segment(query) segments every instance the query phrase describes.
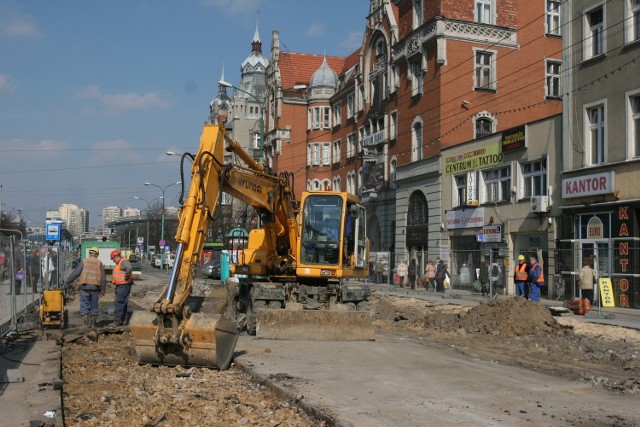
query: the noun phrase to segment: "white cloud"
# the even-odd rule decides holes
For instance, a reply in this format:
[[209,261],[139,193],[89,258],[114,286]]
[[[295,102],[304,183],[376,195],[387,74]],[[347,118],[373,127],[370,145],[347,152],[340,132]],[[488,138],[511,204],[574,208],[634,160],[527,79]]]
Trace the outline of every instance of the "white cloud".
[[0,94],[5,93],[13,93],[15,90],[17,86],[15,82],[8,76],[3,74],[0,74]]
[[362,32],[354,31],[347,34],[340,44],[341,48],[342,47],[349,53],[350,53],[361,47],[362,43]]
[[120,139],[103,141],[94,144],[92,153],[88,163],[95,165],[124,164],[127,164],[143,162],[145,158],[134,151],[132,146],[127,141]]
[[325,26],[322,24],[317,23],[313,23],[311,26],[309,26],[305,33],[306,36],[311,37],[318,37],[324,35],[325,31]]
[[104,92],[96,85],[90,85],[74,94],[74,99],[82,101],[96,100],[106,113],[115,114],[125,113],[132,110],[145,111],[155,109],[164,109],[170,106],[170,101],[163,99],[159,92],[149,92],[144,94],[132,93],[109,94]]
[[258,0],[200,0],[202,4],[215,7],[221,9],[225,12],[231,15],[235,15],[246,14],[255,15],[256,11],[256,8],[258,8]]
[[8,6],[0,7],[0,31],[7,36],[17,38],[31,38],[40,36],[41,34],[34,19],[30,16],[12,9]]
[[34,143],[19,139],[14,139],[7,141],[0,141],[0,164],[4,164],[8,167],[19,169],[19,164],[29,164],[29,165],[46,163],[55,160],[58,162],[67,155],[70,144],[66,142],[46,139],[39,142]]

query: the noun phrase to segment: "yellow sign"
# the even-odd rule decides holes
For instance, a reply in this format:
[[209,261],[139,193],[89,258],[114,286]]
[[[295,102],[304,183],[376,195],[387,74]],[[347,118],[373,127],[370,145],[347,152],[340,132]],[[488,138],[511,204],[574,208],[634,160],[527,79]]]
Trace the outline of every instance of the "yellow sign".
[[496,143],[480,148],[455,155],[449,156],[445,158],[445,171],[447,175],[457,174],[497,165],[503,163],[503,156],[500,143]]
[[602,300],[602,307],[615,307],[615,303],[612,284],[610,278],[600,278],[598,283],[599,283],[600,292]]

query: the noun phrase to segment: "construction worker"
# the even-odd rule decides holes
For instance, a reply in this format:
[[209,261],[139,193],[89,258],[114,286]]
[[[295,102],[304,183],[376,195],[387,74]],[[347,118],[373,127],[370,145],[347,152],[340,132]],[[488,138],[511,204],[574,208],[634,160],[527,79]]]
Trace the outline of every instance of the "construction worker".
[[64,283],[67,286],[77,279],[80,292],[80,312],[84,321],[85,328],[95,328],[98,314],[98,301],[100,296],[103,296],[106,289],[106,276],[104,266],[98,258],[99,248],[92,246],[89,250],[89,256],[81,261]]
[[114,268],[112,276],[112,282],[115,286],[114,317],[114,322],[110,325],[115,326],[121,326],[125,323],[128,305],[128,301],[133,283],[132,274],[132,266],[128,259],[124,258],[118,250],[113,250],[110,255],[111,258],[116,265]]
[[516,289],[516,295],[524,297],[527,300],[529,296],[529,289],[528,282],[530,267],[525,261],[525,256],[521,254],[518,257],[518,264],[515,265],[514,281]]
[[530,258],[529,283],[529,291],[530,301],[538,303],[540,300],[540,288],[544,286],[545,284],[544,274],[541,266],[538,262],[537,256],[533,255]]

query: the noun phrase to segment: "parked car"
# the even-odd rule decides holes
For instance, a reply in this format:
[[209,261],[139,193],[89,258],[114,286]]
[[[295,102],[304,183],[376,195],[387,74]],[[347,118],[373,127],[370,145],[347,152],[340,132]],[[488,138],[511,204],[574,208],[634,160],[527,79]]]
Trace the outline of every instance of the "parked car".
[[159,255],[155,255],[153,259],[153,263],[152,265],[156,268],[161,268],[162,264],[162,257]]
[[212,260],[204,264],[201,269],[202,274],[207,277],[214,279],[221,279],[221,266],[219,261]]

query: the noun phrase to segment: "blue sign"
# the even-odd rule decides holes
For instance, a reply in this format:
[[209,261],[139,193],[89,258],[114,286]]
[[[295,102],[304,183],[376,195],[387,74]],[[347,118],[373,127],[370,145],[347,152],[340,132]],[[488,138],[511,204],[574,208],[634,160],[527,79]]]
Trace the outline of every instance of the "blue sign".
[[51,241],[60,241],[61,239],[61,224],[59,223],[47,223],[46,226],[46,240]]

